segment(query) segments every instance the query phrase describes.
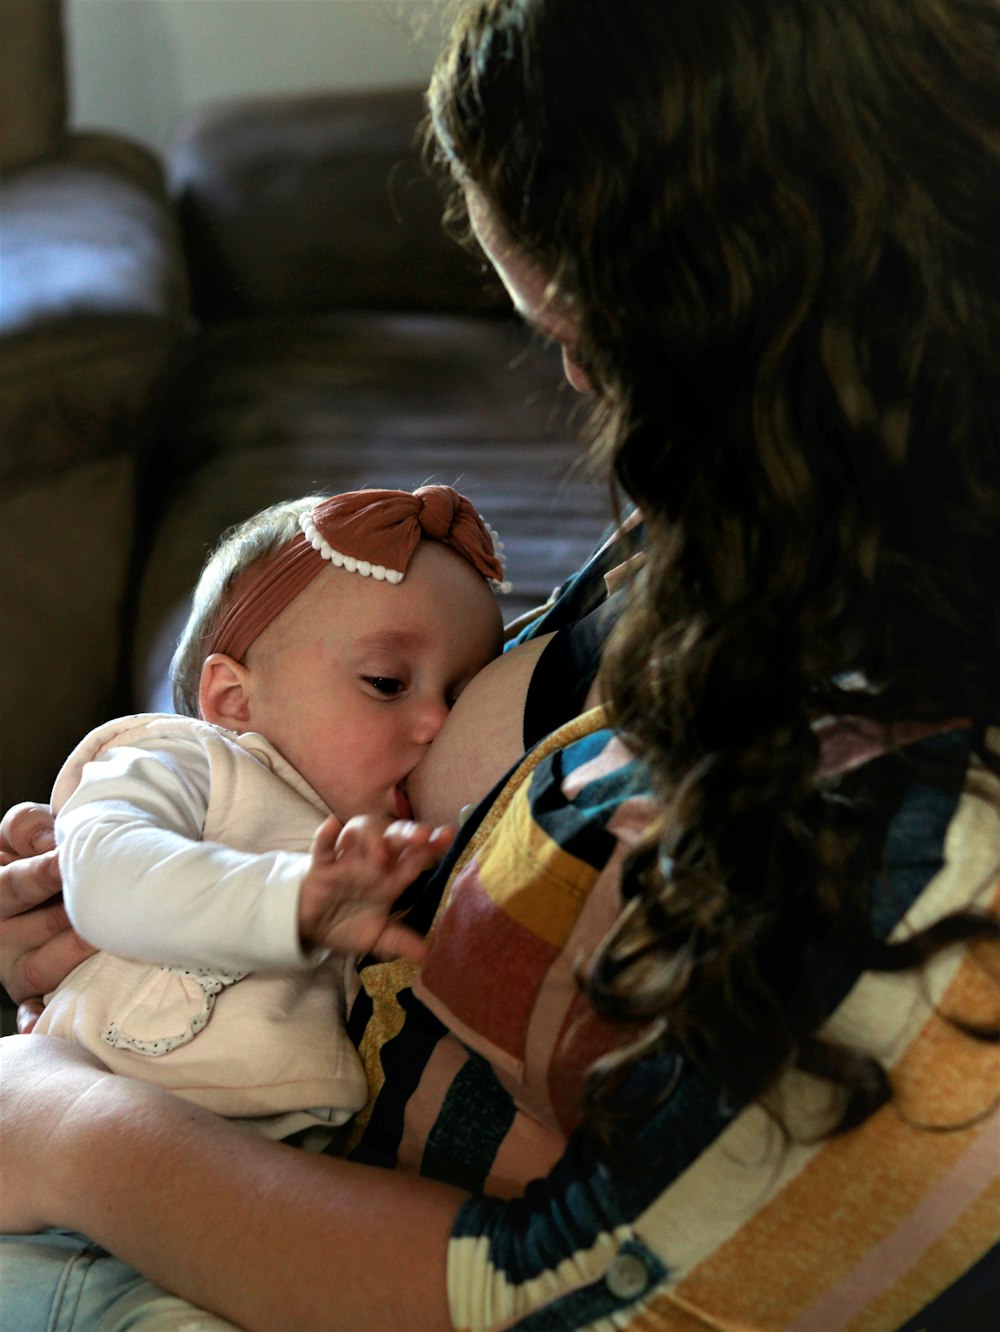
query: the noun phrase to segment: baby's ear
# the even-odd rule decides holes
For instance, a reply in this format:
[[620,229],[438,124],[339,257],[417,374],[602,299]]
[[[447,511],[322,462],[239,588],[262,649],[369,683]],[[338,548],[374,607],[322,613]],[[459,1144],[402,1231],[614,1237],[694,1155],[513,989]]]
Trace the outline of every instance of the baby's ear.
[[227,729],[241,733],[249,729],[251,718],[252,675],[249,669],[225,654],[213,653],[206,660],[202,668],[199,691],[199,712],[204,720]]

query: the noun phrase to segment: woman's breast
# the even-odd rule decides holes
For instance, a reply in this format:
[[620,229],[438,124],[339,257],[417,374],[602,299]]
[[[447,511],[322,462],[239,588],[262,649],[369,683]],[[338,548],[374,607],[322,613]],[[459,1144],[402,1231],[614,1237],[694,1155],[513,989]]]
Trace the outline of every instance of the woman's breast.
[[527,641],[490,663],[463,691],[424,758],[411,773],[406,788],[416,818],[436,824],[458,824],[461,808],[480,800],[524,752],[523,725],[525,698],[536,665],[552,634]]

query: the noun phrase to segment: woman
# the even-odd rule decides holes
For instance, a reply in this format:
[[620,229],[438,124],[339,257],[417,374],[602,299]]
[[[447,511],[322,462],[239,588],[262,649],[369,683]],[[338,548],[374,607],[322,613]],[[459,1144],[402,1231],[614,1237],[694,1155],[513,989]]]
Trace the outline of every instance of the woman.
[[[373,1090],[348,1161],[314,1158],[237,1137],[223,1124],[34,1039],[6,1050],[4,1225],[79,1228],[166,1286],[248,1328],[624,1327],[901,1328],[955,1284],[968,1295],[995,1236],[995,958],[1000,827],[996,724],[1000,307],[1000,13],[989,0],[475,0],[462,15],[430,89],[433,134],[479,241],[526,317],[561,344],[570,381],[593,392],[595,451],[643,515],[571,583],[522,644],[477,678],[454,709],[415,801],[423,815],[484,796],[443,871],[410,916],[426,928],[448,880],[420,976],[399,964],[365,968],[351,1018]],[[4,901],[49,892],[30,862],[12,863]],[[29,925],[9,924],[3,976],[16,976]],[[125,1185],[100,1170],[113,1146]],[[527,740],[535,747],[491,795]]]

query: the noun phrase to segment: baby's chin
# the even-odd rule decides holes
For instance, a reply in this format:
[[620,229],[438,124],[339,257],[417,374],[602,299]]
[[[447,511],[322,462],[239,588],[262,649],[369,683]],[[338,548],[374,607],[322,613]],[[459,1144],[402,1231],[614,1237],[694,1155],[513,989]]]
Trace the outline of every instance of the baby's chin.
[[408,793],[408,782],[402,782],[395,787],[393,791],[395,816],[399,819],[408,820],[414,820],[416,815]]
[[367,817],[392,822],[398,820],[416,821],[418,817],[415,813],[409,796],[407,779],[400,783],[390,791],[373,797],[367,802],[337,798],[336,792],[331,792],[323,797],[334,815],[343,824],[356,817]]
[[442,811],[435,809],[433,777],[433,771],[427,771],[427,755],[425,755],[396,789],[405,797],[405,807],[410,811],[405,817],[420,822],[429,822],[435,824],[445,824],[454,820],[438,817]]

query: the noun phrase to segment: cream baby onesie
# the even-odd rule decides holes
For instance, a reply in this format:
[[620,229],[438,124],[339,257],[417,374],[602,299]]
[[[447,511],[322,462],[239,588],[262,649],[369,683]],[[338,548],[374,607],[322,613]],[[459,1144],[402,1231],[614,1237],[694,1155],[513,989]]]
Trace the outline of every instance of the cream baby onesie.
[[368,1089],[360,1061],[344,1030],[344,970],[350,960],[307,958],[298,940],[298,894],[314,832],[330,812],[312,789],[264,738],[254,733],[238,735],[200,720],[148,713],[107,723],[87,736],[63,765],[52,794],[67,910],[81,935],[105,950],[84,962],[49,996],[36,1030],[75,1039],[113,1071],[155,1083],[227,1117],[252,1120],[267,1136],[282,1137],[306,1125],[341,1123],[364,1104]]

